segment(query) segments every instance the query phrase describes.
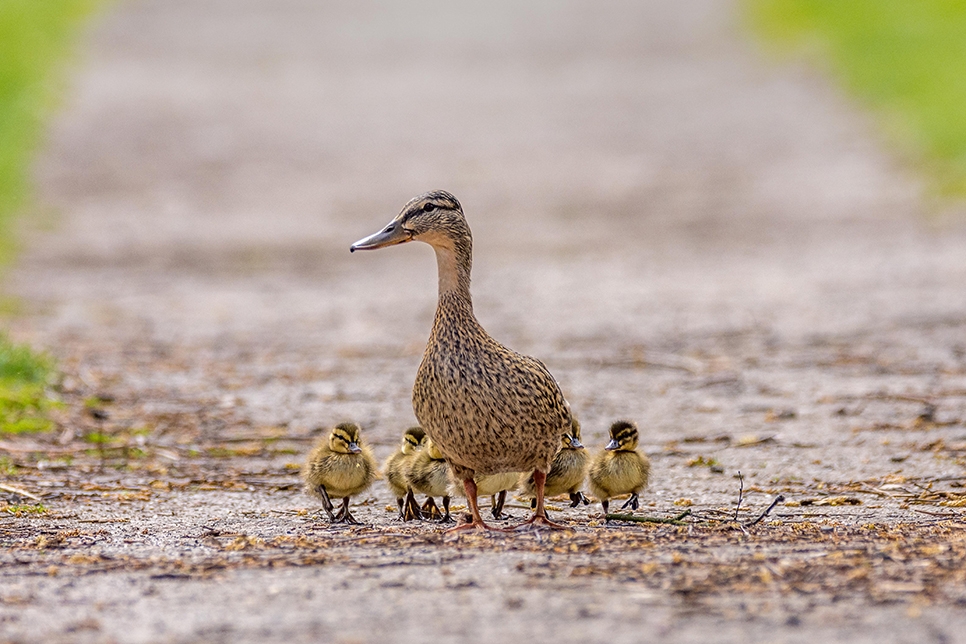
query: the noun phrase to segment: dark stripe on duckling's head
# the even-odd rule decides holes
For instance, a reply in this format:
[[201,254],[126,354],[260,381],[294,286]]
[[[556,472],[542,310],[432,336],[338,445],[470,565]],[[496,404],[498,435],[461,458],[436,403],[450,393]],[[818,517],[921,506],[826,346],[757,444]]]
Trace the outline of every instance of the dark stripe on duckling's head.
[[407,429],[403,436],[403,443],[413,448],[417,448],[421,446],[426,439],[426,434],[422,427],[416,426]]
[[333,428],[330,438],[330,445],[334,450],[345,453],[358,453],[362,450],[358,445],[360,441],[359,436],[359,427],[352,423],[342,423]]
[[634,449],[637,443],[639,434],[636,426],[632,421],[620,420],[613,423],[610,428],[610,434],[611,440],[606,449],[610,450],[625,449]]

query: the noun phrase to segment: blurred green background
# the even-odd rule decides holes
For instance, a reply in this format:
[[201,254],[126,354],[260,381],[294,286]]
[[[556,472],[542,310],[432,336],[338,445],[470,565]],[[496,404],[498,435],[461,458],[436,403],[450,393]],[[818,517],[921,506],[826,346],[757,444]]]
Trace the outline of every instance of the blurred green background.
[[[14,221],[16,215],[28,209],[31,163],[42,139],[45,117],[50,114],[63,85],[64,73],[72,48],[86,21],[99,3],[94,0],[0,0],[0,268],[9,264],[16,246]],[[0,434],[47,430],[52,426],[46,414],[54,405],[46,392],[55,374],[51,358],[10,341],[5,334],[0,334]]]
[[966,194],[966,3],[961,0],[745,0],[745,9],[752,28],[780,53],[802,56],[825,67],[851,93],[875,112],[886,134],[905,158],[923,168],[937,194],[960,197]]

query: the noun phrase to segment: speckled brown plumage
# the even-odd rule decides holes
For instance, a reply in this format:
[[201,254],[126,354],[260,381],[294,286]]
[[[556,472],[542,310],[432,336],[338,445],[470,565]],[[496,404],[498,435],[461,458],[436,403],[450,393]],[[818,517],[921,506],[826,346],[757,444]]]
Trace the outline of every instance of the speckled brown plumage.
[[[566,493],[570,495],[572,508],[581,502],[586,502],[580,490],[586,476],[589,457],[585,448],[580,442],[580,425],[574,417],[572,430],[562,437],[560,449],[553,461],[545,483],[545,496],[554,496]],[[520,496],[532,499],[535,495],[535,488],[533,476],[529,473],[521,477],[519,484]]]
[[[427,242],[435,249],[439,271],[439,297],[434,323],[413,390],[413,406],[416,417],[452,467],[455,476],[471,484],[474,475],[507,472],[536,471],[542,480],[559,446],[562,434],[572,426],[570,409],[555,379],[541,362],[508,349],[488,335],[475,318],[470,293],[470,276],[472,261],[472,237],[458,201],[451,194],[437,190],[412,199],[392,222],[378,233],[356,243],[351,249],[373,249],[414,240]],[[535,517],[543,515],[541,497]],[[476,519],[478,513],[474,512],[474,525],[486,526]]]

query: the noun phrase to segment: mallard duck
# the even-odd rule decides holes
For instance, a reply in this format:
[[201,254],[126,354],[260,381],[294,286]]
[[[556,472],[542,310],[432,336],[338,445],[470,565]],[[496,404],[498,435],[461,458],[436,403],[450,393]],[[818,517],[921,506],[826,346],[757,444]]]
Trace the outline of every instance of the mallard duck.
[[[508,492],[513,490],[517,487],[520,473],[516,472],[506,472],[490,475],[478,475],[473,478],[476,486],[478,496],[491,496],[491,514],[494,519],[501,520],[510,518],[502,512]],[[465,487],[455,476],[451,476],[450,495],[466,497]]]
[[[547,477],[545,487],[545,496],[555,496],[559,494],[568,493],[571,501],[570,507],[577,507],[580,503],[589,504],[580,489],[586,475],[588,462],[588,455],[580,440],[580,423],[573,417],[571,431],[563,435],[561,442],[560,450],[555,457]],[[531,499],[531,507],[536,506],[535,489],[533,477],[526,474],[520,478],[519,485],[522,497]]]
[[[306,492],[321,499],[326,513],[332,523],[359,523],[349,512],[349,498],[366,490],[376,478],[377,470],[376,462],[369,448],[361,441],[359,427],[352,423],[342,423],[335,427],[328,438],[313,449],[302,472]],[[332,498],[344,500],[340,509],[334,516]]]
[[[432,441],[427,438],[424,448],[416,452],[408,462],[405,471],[406,480],[413,491],[426,495],[427,499],[421,509],[423,516],[433,517],[438,515],[441,523],[453,522],[449,511],[450,499],[448,488],[449,478],[449,467],[443,455]],[[443,510],[441,513],[435,502],[437,496],[442,496]]]
[[539,527],[563,528],[547,519],[544,507],[545,479],[564,433],[571,428],[571,412],[556,380],[541,362],[508,349],[487,334],[475,317],[469,288],[472,262],[472,235],[458,200],[446,191],[432,191],[409,201],[395,218],[380,231],[353,244],[349,250],[370,250],[418,240],[433,246],[438,264],[438,302],[433,327],[413,388],[413,406],[416,418],[446,459],[457,478],[463,482],[473,520],[454,529],[489,529],[479,514],[475,476],[509,472],[533,472],[536,503],[534,515],[520,529]]
[[647,484],[650,470],[650,462],[646,455],[642,455],[635,451],[638,445],[639,436],[637,426],[629,421],[617,421],[610,426],[611,439],[602,452],[596,455],[589,469],[590,492],[601,501],[605,517],[608,513],[609,498],[630,493],[630,498],[623,504],[621,510],[630,507],[635,510],[639,507],[638,495]]
[[406,477],[406,470],[408,463],[419,449],[425,445],[425,431],[419,426],[408,428],[403,435],[400,448],[389,457],[384,466],[385,476],[390,489],[396,497],[400,516],[403,521],[422,518],[412,490]]

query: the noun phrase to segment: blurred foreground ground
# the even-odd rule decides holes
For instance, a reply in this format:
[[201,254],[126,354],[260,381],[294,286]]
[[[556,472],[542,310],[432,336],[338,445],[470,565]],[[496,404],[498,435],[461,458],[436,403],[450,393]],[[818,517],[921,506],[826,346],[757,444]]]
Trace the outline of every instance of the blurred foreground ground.
[[[63,432],[0,442],[17,473],[3,480],[43,498],[48,514],[0,517],[0,635],[14,642],[495,641],[502,638],[569,641],[957,641],[966,626],[966,288],[966,230],[925,211],[914,183],[876,144],[867,124],[827,83],[801,70],[770,67],[741,35],[727,2],[576,3],[394,6],[354,3],[157,0],[122,3],[91,36],[88,58],[38,171],[44,200],[57,212],[33,238],[9,283],[30,311],[13,323],[14,333],[54,352],[66,372]],[[435,526],[398,524],[382,482],[357,502],[364,528],[330,529],[300,492],[295,468],[325,427],[348,418],[360,422],[382,459],[413,419],[408,396],[435,306],[435,265],[429,248],[415,245],[349,256],[348,244],[384,225],[408,198],[431,187],[458,195],[475,233],[474,295],[478,318],[496,338],[544,360],[560,381],[595,452],[615,417],[636,418],[655,467],[641,515],[671,516],[691,507],[688,525],[600,526],[599,506],[556,512],[574,532],[543,537],[442,538]],[[752,521],[779,492],[786,498],[765,521],[743,530],[733,520],[739,469],[745,478],[740,521]],[[83,438],[107,436],[103,451]]]

